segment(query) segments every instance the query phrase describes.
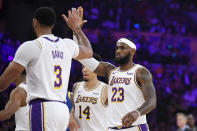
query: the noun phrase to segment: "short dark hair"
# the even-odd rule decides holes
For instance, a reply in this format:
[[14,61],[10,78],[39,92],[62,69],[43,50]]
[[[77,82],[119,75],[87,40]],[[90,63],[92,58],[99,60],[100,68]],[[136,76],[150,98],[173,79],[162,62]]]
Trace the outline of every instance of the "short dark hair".
[[93,53],[93,58],[94,58],[100,62],[101,60],[102,62],[102,60],[101,56],[96,53]]
[[39,21],[40,24],[44,26],[53,26],[51,25],[55,24],[56,18],[56,14],[54,10],[52,8],[48,7],[41,7],[37,9],[34,14],[34,18]]

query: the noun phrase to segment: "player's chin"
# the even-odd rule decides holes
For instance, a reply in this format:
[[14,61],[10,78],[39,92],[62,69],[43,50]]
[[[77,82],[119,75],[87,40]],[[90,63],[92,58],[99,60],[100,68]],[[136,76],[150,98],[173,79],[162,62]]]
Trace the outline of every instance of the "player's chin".
[[84,78],[84,81],[87,82],[90,80],[88,78]]

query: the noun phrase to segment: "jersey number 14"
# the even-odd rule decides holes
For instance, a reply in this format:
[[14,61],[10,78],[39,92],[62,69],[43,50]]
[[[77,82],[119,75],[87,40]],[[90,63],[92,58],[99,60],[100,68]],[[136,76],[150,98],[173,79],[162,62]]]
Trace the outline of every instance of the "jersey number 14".
[[82,111],[82,106],[80,104],[79,109],[79,119],[82,119],[82,114],[86,116],[86,120],[89,120],[90,118],[90,107],[88,106],[83,110]]

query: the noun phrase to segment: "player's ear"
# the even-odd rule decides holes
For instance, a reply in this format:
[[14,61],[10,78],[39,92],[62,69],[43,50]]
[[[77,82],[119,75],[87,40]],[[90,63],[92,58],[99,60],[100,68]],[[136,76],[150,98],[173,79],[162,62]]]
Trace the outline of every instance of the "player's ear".
[[34,28],[36,28],[40,25],[37,19],[33,18],[33,24]]
[[54,25],[54,23],[51,27],[51,31],[53,29]]
[[134,55],[135,55],[136,51],[136,50],[132,48],[131,50],[131,54]]

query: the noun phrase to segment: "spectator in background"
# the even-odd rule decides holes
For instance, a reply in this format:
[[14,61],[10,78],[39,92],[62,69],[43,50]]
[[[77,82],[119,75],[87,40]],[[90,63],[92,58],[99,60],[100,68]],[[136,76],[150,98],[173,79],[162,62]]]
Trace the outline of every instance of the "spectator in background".
[[177,131],[192,131],[187,124],[187,116],[183,113],[177,113],[177,117],[176,115],[177,119],[177,124],[178,128]]
[[195,125],[195,119],[193,115],[191,113],[189,116],[188,114],[187,121],[188,119],[187,123],[192,130],[193,131],[197,131],[197,127]]

